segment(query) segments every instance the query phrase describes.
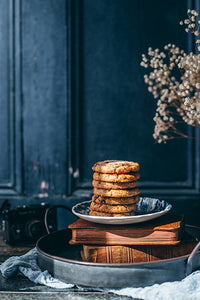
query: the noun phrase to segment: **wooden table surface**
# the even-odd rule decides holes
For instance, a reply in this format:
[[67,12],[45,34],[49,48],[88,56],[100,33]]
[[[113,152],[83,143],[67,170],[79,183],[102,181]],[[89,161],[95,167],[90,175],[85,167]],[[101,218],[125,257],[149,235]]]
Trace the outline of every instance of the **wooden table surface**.
[[[102,299],[110,300],[111,299],[134,299],[129,297],[124,296],[120,296],[109,293],[100,292],[93,290],[94,291],[89,291],[86,289],[81,290],[77,288],[61,290],[51,288],[37,284],[35,284],[28,279],[21,276],[17,276],[9,279],[5,279],[0,272],[0,300],[23,300],[27,299],[32,300],[44,299],[53,300],[80,300],[85,299],[89,300]],[[32,248],[35,247],[12,247],[4,243],[2,236],[2,232],[0,232],[0,264],[5,261],[9,257],[14,255],[18,256],[24,254]]]

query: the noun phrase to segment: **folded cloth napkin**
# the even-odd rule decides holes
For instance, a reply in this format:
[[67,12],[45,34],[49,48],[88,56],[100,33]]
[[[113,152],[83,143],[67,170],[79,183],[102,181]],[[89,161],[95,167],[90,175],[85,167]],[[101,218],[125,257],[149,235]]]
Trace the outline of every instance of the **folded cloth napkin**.
[[[118,289],[104,289],[98,288],[99,291],[109,292],[120,295],[129,296],[135,298],[150,300],[169,300],[200,300],[200,271],[196,271],[185,278],[181,281],[170,282],[166,282],[162,284],[156,284],[151,286],[138,288],[131,288],[133,287]],[[51,287],[60,289],[71,288],[75,286],[74,284],[67,283],[54,278],[46,271],[42,272],[40,268],[37,263],[37,249],[35,248],[28,252],[24,255],[20,256],[14,256],[7,259],[4,263],[0,265],[0,270],[5,278],[10,278],[15,275],[21,274],[28,278],[33,282],[39,284],[45,285]],[[77,287],[81,289],[84,287]]]
[[43,273],[37,263],[37,251],[36,247],[25,254],[21,256],[13,256],[8,259],[3,263],[0,266],[0,270],[5,278],[9,278],[15,275],[21,274],[28,278],[33,282],[39,284],[45,285],[50,287],[63,289],[64,288],[70,288],[74,286],[73,284],[63,282],[59,280],[52,277],[48,272],[49,271],[43,271]]

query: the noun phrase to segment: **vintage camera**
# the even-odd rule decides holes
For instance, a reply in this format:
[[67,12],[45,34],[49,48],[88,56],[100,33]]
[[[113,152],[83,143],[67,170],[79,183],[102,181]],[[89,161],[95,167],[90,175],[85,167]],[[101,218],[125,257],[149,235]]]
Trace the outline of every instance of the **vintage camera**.
[[[12,245],[17,245],[21,244],[22,245],[33,244],[41,237],[47,233],[45,225],[45,214],[46,210],[50,207],[48,203],[41,203],[41,204],[26,206],[20,206],[13,209],[7,209],[2,212],[3,238],[6,243]],[[48,215],[48,228],[50,232],[57,230],[57,217],[55,211],[52,210]]]

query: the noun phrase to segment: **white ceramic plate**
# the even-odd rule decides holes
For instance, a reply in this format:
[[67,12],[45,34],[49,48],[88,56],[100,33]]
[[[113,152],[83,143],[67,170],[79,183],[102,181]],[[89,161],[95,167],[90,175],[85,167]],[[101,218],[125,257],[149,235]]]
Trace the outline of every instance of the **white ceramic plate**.
[[91,200],[80,203],[74,206],[72,209],[73,214],[82,219],[96,223],[116,225],[119,224],[127,224],[138,223],[148,221],[154,219],[163,215],[170,211],[172,207],[172,205],[163,200],[156,199],[144,197],[140,197],[140,199],[138,203],[138,205],[135,216],[115,217],[92,216],[89,215]]

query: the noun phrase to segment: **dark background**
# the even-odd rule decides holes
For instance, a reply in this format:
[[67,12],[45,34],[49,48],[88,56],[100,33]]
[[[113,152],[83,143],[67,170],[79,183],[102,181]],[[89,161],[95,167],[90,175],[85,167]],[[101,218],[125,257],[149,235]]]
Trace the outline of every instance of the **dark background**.
[[[187,8],[199,9],[199,1],[173,0],[59,0],[0,0],[0,155],[0,200],[8,199],[13,206],[18,205],[45,202],[71,205],[92,197],[92,165],[97,161],[108,159],[117,159],[137,161],[141,166],[140,187],[142,194],[166,200],[173,204],[173,212],[185,214],[186,223],[200,225],[200,202],[199,195],[200,153],[199,139],[173,140],[165,144],[157,144],[152,137],[155,125],[153,119],[156,107],[156,102],[148,91],[143,79],[146,69],[140,67],[141,56],[149,47],[162,49],[165,44],[173,43],[187,51],[193,50],[193,40],[178,23],[187,17]],[[199,129],[186,128],[189,134],[199,137]]]

